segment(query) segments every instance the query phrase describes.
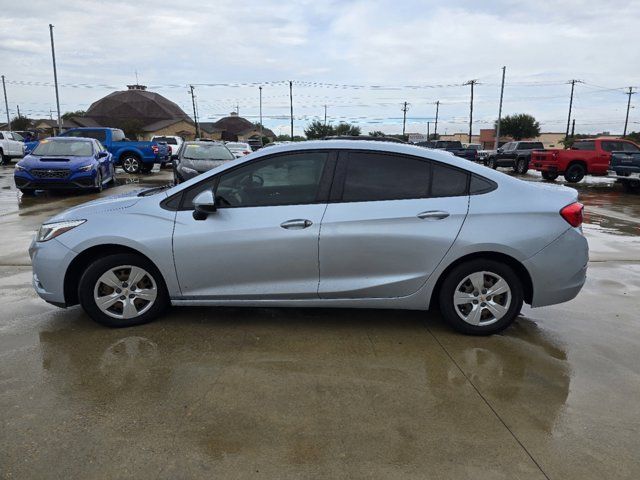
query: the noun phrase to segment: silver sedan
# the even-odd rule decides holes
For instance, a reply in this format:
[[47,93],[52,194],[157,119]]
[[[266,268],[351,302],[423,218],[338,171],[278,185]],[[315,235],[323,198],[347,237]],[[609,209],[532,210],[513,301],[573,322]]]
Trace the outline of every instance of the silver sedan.
[[397,143],[344,141],[294,143],[269,148],[227,163],[180,185],[102,199],[70,209],[43,224],[30,248],[34,288],[43,299],[62,308],[80,304],[94,320],[110,327],[132,326],[156,319],[168,305],[342,307],[426,310],[437,304],[451,327],[468,334],[492,334],[512,324],[524,302],[537,307],[568,301],[576,296],[584,284],[589,249],[581,230],[582,210],[575,190],[564,187],[527,183],[443,152]]

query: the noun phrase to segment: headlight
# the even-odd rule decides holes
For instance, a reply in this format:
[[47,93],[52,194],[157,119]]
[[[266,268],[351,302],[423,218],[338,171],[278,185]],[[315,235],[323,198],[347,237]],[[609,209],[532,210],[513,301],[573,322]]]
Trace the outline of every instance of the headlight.
[[44,242],[54,238],[86,222],[83,218],[82,220],[76,220],[56,222],[42,225],[39,230],[36,237],[36,242]]
[[18,164],[15,165],[15,170],[18,171],[26,171],[27,169],[23,167]]
[[200,173],[194,169],[188,167],[182,166],[184,165],[179,165],[178,169],[182,172],[185,173],[192,175],[197,175]]
[[78,171],[84,172],[92,170],[94,167],[94,165],[92,164],[91,164],[78,168]]

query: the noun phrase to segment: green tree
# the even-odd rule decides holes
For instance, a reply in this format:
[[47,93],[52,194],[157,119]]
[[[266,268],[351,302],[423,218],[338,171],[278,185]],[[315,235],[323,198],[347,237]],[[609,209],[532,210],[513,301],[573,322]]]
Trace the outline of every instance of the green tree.
[[67,120],[74,116],[79,117],[83,117],[87,113],[83,110],[77,110],[79,111],[74,111],[66,112],[60,117],[64,120]]
[[16,130],[20,131],[22,130],[26,130],[31,127],[31,120],[23,116],[16,116],[11,120],[10,124],[11,130]]
[[[540,133],[540,126],[533,116],[526,114],[516,114],[514,115],[508,115],[501,120],[500,129],[501,135],[512,137],[516,141],[524,139],[537,137]],[[497,130],[497,120],[494,125]]]
[[386,136],[384,132],[378,130],[376,131],[372,131],[368,133],[369,136],[376,137],[382,137]]
[[361,130],[358,126],[347,123],[341,122],[334,128],[335,135],[340,136],[357,136],[361,135]]
[[[283,135],[279,135],[276,137],[276,141],[290,141],[292,140],[290,136],[290,135],[285,134]],[[304,136],[294,135],[293,140],[295,142],[307,140]]]
[[584,139],[593,137],[591,135],[581,134],[576,134],[573,136],[568,136],[561,140],[561,142],[563,145],[565,149],[569,149],[577,139]]
[[640,132],[631,132],[625,137],[624,138],[634,142],[635,143],[640,145]]
[[304,131],[307,138],[310,139],[320,139],[329,136],[335,135],[335,129],[331,125],[322,123],[322,122],[316,120],[311,122]]

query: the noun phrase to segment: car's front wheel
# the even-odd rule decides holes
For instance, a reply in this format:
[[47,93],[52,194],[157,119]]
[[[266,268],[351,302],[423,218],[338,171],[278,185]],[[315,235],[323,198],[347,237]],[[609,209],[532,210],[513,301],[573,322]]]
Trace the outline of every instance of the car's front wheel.
[[558,176],[558,174],[545,171],[542,171],[542,176],[544,180],[550,181],[554,181]]
[[158,317],[169,304],[167,289],[161,274],[151,262],[143,257],[135,254],[114,254],[97,260],[86,269],[79,282],[78,297],[83,308],[93,320],[103,325],[111,327],[125,327],[147,323]]
[[488,259],[476,259],[459,265],[452,269],[444,280],[439,293],[439,299],[441,312],[446,321],[455,329],[465,334],[478,335],[490,335],[501,331],[509,326],[515,319],[521,310],[523,302],[523,292],[522,285],[518,277],[509,265]]

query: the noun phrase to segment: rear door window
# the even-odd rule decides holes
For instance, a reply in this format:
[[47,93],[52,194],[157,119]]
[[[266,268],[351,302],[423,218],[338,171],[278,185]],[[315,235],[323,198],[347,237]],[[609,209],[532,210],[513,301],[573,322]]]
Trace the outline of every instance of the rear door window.
[[608,152],[618,151],[622,151],[624,148],[624,142],[616,141],[602,141],[601,146],[602,144],[602,149]]
[[342,200],[347,202],[393,200],[427,197],[429,193],[430,179],[430,162],[413,158],[374,152],[354,152],[349,155],[346,167]]
[[466,195],[468,190],[468,181],[469,175],[467,172],[442,164],[434,162],[432,172],[432,180],[431,197],[446,197]]
[[595,149],[595,142],[593,141],[582,141],[580,142],[575,142],[572,147],[573,149],[585,151],[594,151]]

